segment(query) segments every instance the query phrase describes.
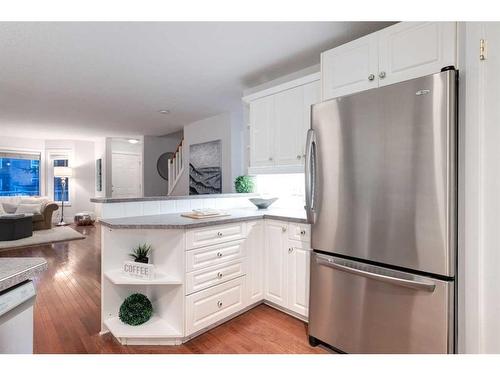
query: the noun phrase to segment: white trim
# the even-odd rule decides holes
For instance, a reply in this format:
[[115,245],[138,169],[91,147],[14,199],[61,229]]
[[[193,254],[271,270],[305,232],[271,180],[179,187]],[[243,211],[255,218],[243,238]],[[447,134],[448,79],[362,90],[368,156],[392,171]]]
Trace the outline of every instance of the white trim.
[[250,103],[250,102],[263,97],[276,94],[277,93],[300,86],[316,81],[320,80],[320,72],[316,72],[311,74],[272,87],[264,90],[253,93],[243,97],[242,100],[245,103]]

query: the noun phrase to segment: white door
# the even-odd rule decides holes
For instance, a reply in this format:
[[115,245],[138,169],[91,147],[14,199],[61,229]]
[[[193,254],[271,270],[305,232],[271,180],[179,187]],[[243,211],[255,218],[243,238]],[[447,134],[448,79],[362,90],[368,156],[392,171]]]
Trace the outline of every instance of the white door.
[[327,51],[321,53],[322,99],[325,100],[376,87],[378,86],[378,42],[377,33],[374,33]]
[[293,311],[307,317],[308,316],[309,298],[309,285],[310,263],[310,256],[311,252],[309,248],[305,247],[302,243],[294,241],[290,241],[288,249],[287,264],[287,276],[288,298],[288,308]]
[[112,197],[138,197],[142,196],[141,156],[137,154],[112,153]]
[[270,166],[274,165],[274,157],[272,149],[273,141],[273,130],[274,96],[268,96],[254,100],[250,104],[250,135],[251,139],[250,160],[250,166],[255,167]]
[[263,221],[247,222],[248,236],[246,241],[247,257],[248,265],[247,282],[248,296],[247,301],[249,305],[261,301],[264,297],[264,228]]
[[265,299],[281,306],[286,307],[286,279],[285,275],[287,250],[286,245],[286,238],[287,224],[274,221],[266,221],[265,234],[265,240],[266,244],[265,249]]
[[310,128],[311,124],[311,106],[320,102],[321,100],[321,92],[320,81],[319,80],[307,84],[303,86],[303,108],[304,106],[302,126],[299,130],[298,139],[299,148],[298,152],[301,156],[301,164],[304,164],[307,132]]
[[275,121],[274,120],[275,132],[274,137],[276,149],[275,158],[276,165],[282,166],[287,165],[297,165],[301,164],[302,154],[300,151],[299,136],[303,127],[304,99],[303,90],[303,86],[300,86],[281,92],[275,95],[274,115]]
[[457,24],[453,22],[402,22],[379,31],[379,87],[439,72],[446,66],[456,66],[457,42]]

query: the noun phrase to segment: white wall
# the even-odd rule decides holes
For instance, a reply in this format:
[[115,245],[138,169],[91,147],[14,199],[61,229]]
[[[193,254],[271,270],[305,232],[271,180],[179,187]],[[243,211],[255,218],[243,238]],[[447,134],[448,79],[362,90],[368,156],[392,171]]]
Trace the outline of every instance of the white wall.
[[190,145],[200,143],[221,140],[222,164],[222,193],[229,193],[234,192],[233,182],[235,177],[243,173],[243,159],[244,151],[242,147],[243,127],[243,120],[238,114],[228,113],[224,113],[195,122],[184,127],[184,160],[186,161],[184,174],[179,180],[175,195],[189,195],[189,171],[188,164],[190,159],[189,152]]
[[[465,141],[464,176],[462,188],[464,192],[463,223],[463,235],[459,253],[460,273],[459,311],[462,315],[459,327],[460,348],[463,353],[500,353],[500,227],[500,171],[498,164],[500,157],[500,109],[498,105],[500,98],[500,22],[473,23],[467,22],[465,32],[465,67],[461,67],[460,83],[465,94],[460,103],[465,103],[465,120],[463,137]],[[487,40],[487,57],[484,61],[479,60],[479,42],[482,38]]]
[[174,152],[181,141],[184,133],[180,131],[164,136],[144,136],[144,151],[143,162],[144,184],[144,196],[156,196],[167,195],[168,190],[167,183],[159,174],[157,170],[157,163],[159,156],[166,152]]

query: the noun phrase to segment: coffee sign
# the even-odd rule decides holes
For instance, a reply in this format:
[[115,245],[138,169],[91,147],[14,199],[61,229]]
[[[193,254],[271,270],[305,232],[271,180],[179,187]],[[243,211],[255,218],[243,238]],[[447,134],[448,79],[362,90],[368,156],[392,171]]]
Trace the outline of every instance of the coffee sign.
[[125,275],[132,277],[141,279],[150,280],[154,278],[154,265],[130,261],[125,261],[123,265],[123,271]]

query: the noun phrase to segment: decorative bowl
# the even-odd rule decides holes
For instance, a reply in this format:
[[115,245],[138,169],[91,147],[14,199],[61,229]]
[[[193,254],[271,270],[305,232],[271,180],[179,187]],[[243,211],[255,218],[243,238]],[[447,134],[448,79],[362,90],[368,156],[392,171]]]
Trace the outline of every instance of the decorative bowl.
[[262,198],[249,198],[250,201],[259,209],[266,209],[273,203],[277,200],[279,199],[275,197],[275,198],[266,199]]

